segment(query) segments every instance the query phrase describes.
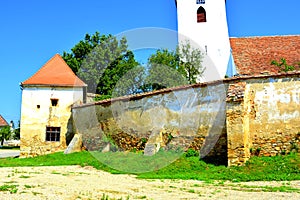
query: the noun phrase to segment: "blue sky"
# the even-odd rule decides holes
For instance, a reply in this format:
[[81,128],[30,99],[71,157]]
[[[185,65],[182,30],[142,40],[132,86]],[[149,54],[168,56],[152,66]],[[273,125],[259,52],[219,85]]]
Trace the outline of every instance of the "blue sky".
[[[27,0],[2,0],[0,3],[0,24],[1,28],[0,35],[0,67],[1,71],[0,86],[1,93],[0,104],[0,114],[8,121],[13,120],[16,124],[20,117],[21,92],[19,83],[25,80],[35,73],[42,65],[56,53],[62,54],[63,51],[68,51],[83,38],[86,33],[94,34],[97,31],[103,34],[111,34],[115,35],[125,31],[137,28],[150,27],[159,27],[177,31],[176,9],[174,0],[128,0],[127,2],[119,0]],[[229,31],[229,36],[234,37],[274,35],[291,35],[300,34],[299,17],[300,0],[287,0],[283,1],[279,0],[227,0],[226,6]]]

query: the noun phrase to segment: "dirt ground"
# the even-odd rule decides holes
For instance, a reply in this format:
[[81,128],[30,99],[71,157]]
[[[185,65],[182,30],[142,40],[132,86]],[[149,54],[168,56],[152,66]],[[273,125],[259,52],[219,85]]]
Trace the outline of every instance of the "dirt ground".
[[[71,166],[64,166],[52,167],[28,167],[0,168],[0,199],[10,200],[29,199],[31,200],[38,199],[56,200],[61,199],[65,200],[94,199],[101,199],[104,193],[111,199],[152,199],[156,200],[197,199],[252,199],[266,200],[275,199],[300,199],[300,181],[280,182],[252,182],[242,183],[222,182],[218,181],[210,183],[193,180],[150,180],[138,179],[132,175],[115,175],[89,167]],[[296,188],[295,192],[267,192],[262,190],[278,187]],[[5,191],[5,188],[11,188]]]

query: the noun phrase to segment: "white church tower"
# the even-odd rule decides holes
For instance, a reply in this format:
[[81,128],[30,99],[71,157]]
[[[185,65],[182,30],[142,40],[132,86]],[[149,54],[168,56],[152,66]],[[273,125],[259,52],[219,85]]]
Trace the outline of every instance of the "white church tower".
[[183,43],[188,39],[193,47],[200,48],[204,56],[202,64],[206,69],[202,78],[201,81],[209,81],[223,79],[225,75],[230,76],[236,74],[231,52],[228,32],[225,3],[225,0],[178,0],[174,2],[177,4],[178,32],[178,37],[179,43]]

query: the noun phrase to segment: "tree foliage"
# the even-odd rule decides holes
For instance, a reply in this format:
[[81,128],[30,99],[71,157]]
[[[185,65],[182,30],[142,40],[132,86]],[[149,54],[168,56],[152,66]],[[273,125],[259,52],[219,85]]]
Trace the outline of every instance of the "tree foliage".
[[73,71],[76,75],[80,68],[81,64],[86,57],[92,50],[93,49],[108,37],[110,37],[105,35],[100,35],[99,31],[94,33],[96,34],[92,35],[86,34],[84,40],[79,41],[71,50],[71,53],[63,52],[63,58]]
[[5,127],[1,127],[0,130],[0,137],[1,145],[3,145],[4,141],[4,140],[8,140],[10,138],[11,134],[10,126],[3,126]]
[[129,71],[125,74],[122,77],[118,82],[116,85],[112,95],[114,97],[128,95],[133,94],[137,94],[145,91],[141,88],[143,88],[145,81],[145,76],[146,78],[145,72],[145,68],[142,66],[137,66]]
[[126,38],[122,38],[119,42],[116,37],[111,35],[101,35],[97,32],[91,36],[87,33],[84,40],[82,40],[71,49],[73,53],[68,53],[64,52],[63,57],[66,62],[72,69],[88,86],[88,92],[100,94],[102,99],[111,97],[114,88],[120,78],[130,70],[137,66],[138,64],[135,60],[134,55],[130,50],[129,52]]
[[[137,67],[138,65],[134,58],[134,54],[130,51],[128,51],[116,58],[109,64],[107,66],[103,72],[98,82],[97,87],[97,93],[100,94],[112,95],[113,90],[115,90],[116,85],[119,81],[125,86],[130,88],[131,87],[127,84],[131,84],[126,80],[122,79],[123,80],[119,80],[126,74],[133,70],[133,68]],[[116,96],[120,96],[128,94],[134,94],[127,91],[128,92],[123,91],[119,91],[118,95]]]
[[146,78],[145,84],[143,89],[147,91],[155,90],[187,84],[184,74],[179,68],[179,56],[175,51],[171,51],[167,49],[158,49],[155,54],[151,55],[148,60],[148,75]]
[[168,87],[172,87],[180,85],[196,83],[198,77],[202,75],[205,69],[201,66],[203,56],[200,50],[191,46],[191,44],[187,41],[178,45],[175,51],[173,51],[166,49],[161,49],[157,50],[155,54],[151,55],[148,60],[149,70],[149,74],[146,80],[147,83],[145,89],[151,87],[150,90],[155,90],[164,88]]
[[189,41],[185,41],[185,43],[181,43],[177,48],[177,53],[179,56],[180,61],[178,69],[181,72],[185,74],[185,76],[190,84],[196,83],[198,77],[201,77],[205,70],[205,69],[202,65],[203,54],[199,48],[193,47]]
[[84,40],[82,40],[71,49],[71,53],[63,52],[63,58],[71,68],[88,86],[88,92],[96,93],[101,95],[99,100],[112,97],[133,94],[181,85],[196,83],[198,77],[202,75],[204,69],[201,64],[202,60],[202,54],[200,50],[191,46],[189,42],[178,45],[175,51],[171,51],[166,49],[160,49],[154,54],[149,57],[147,70],[139,65],[135,60],[133,52],[128,49],[126,37],[119,40],[114,36],[110,35],[101,35],[97,32],[93,35],[86,34]]

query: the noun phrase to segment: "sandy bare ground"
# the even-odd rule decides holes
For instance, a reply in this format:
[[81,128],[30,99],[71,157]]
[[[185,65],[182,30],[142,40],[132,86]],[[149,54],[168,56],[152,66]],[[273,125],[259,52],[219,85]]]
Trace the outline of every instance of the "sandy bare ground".
[[[95,169],[91,167],[69,166],[61,166],[57,167],[28,167],[0,168],[0,189],[8,185],[14,185],[17,190],[11,191],[0,191],[0,199],[7,199],[11,200],[28,199],[32,200],[37,199],[41,199],[56,200],[61,199],[65,200],[90,199],[100,199],[104,194],[108,195],[110,199],[152,199],[156,200],[191,199],[257,199],[261,200],[266,199],[270,200],[277,199],[300,199],[300,181],[282,182],[253,182],[241,183],[223,182],[217,181],[213,183],[191,180],[186,181],[180,180],[148,180],[138,179],[131,175],[115,175]],[[262,192],[268,187],[277,187],[284,186],[297,189],[297,191],[291,192]]]

